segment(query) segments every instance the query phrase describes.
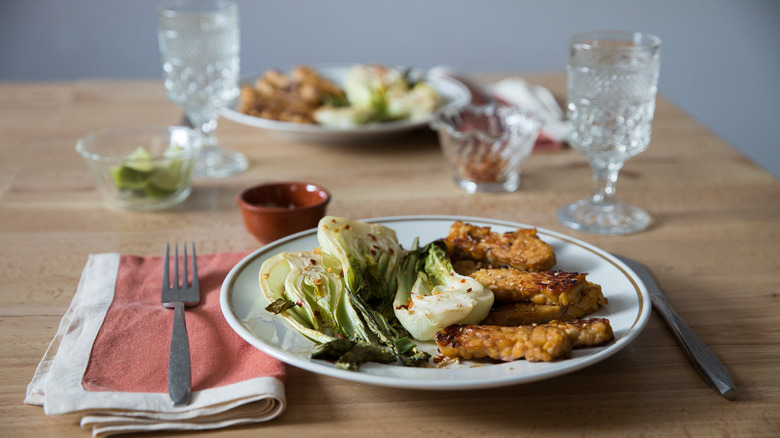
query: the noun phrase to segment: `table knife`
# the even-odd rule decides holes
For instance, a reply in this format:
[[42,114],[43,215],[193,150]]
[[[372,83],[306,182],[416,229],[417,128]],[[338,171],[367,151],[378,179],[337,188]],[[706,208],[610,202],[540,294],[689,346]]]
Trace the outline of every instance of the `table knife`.
[[724,397],[729,400],[734,400],[738,394],[734,384],[726,368],[717,357],[706,345],[696,333],[686,324],[672,308],[649,270],[642,264],[634,260],[614,254],[615,256],[631,268],[640,278],[647,288],[653,306],[671,330],[691,362],[705,379]]

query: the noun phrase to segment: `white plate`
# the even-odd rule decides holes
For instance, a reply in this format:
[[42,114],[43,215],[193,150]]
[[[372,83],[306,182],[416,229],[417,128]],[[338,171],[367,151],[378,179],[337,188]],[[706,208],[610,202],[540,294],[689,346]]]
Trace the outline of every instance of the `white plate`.
[[[248,115],[237,112],[240,97],[230,102],[227,107],[220,112],[222,116],[238,123],[269,130],[282,137],[298,141],[327,143],[342,142],[356,142],[369,140],[391,134],[397,134],[427,126],[431,117],[415,121],[405,120],[393,121],[369,124],[347,129],[337,128],[331,128],[314,124],[306,124],[278,121]],[[463,106],[471,101],[471,93],[461,83],[441,75],[431,75],[422,70],[412,68],[411,73],[412,77],[423,77],[431,86],[435,88],[442,98],[442,107],[451,106]],[[341,85],[346,74],[354,64],[334,64],[332,65],[317,65],[313,66],[319,73]],[[240,85],[252,85],[263,73],[242,77],[239,81]]]
[[[554,247],[558,262],[556,269],[588,273],[588,280],[601,285],[609,304],[591,316],[609,318],[617,340],[607,346],[575,350],[571,359],[548,363],[535,363],[522,360],[505,363],[492,363],[469,361],[444,368],[418,368],[371,363],[363,364],[358,372],[340,370],[329,362],[309,358],[314,343],[298,333],[282,319],[264,310],[267,302],[259,290],[258,279],[260,266],[265,260],[282,251],[310,250],[318,246],[315,228],[288,237],[253,252],[231,270],[221,288],[221,305],[224,316],[232,327],[241,337],[260,350],[288,364],[313,372],[348,380],[393,387],[420,389],[465,389],[494,387],[535,381],[572,372],[596,363],[616,353],[634,340],[648,321],[651,306],[645,286],[637,275],[618,259],[591,245],[568,236],[537,227],[540,237]],[[443,216],[406,216],[369,219],[365,221],[381,223],[394,229],[405,249],[410,247],[414,237],[419,236],[421,244],[445,237],[454,221],[459,220],[476,225],[492,227],[493,231],[504,232],[531,225],[482,218]],[[434,343],[417,342],[418,346],[435,356],[438,352]]]

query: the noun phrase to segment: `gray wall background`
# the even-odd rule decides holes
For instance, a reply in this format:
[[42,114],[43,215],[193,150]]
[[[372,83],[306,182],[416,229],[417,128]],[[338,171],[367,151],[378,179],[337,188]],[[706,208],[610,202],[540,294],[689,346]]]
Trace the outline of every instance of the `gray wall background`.
[[[270,68],[304,63],[375,62],[423,67],[446,65],[467,73],[544,72],[564,70],[569,36],[577,31],[608,28],[646,31],[660,36],[663,42],[659,92],[780,179],[780,0],[591,0],[526,1],[518,0],[320,0],[257,1],[237,0],[241,12],[242,73],[255,73]],[[28,81],[92,78],[161,78],[161,69],[156,37],[156,0],[0,0],[0,79]]]

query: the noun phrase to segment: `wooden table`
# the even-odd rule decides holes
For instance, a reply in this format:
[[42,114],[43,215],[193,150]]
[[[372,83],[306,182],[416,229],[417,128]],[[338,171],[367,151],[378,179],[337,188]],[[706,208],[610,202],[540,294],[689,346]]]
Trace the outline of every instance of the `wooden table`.
[[[588,235],[563,228],[554,219],[558,206],[589,195],[591,172],[582,155],[572,151],[532,155],[525,166],[521,190],[511,194],[465,194],[452,182],[431,131],[359,146],[302,144],[277,138],[270,133],[223,120],[217,130],[223,146],[244,152],[251,162],[248,172],[228,179],[196,181],[193,196],[178,208],[158,213],[131,213],[105,209],[79,156],[72,150],[76,139],[87,132],[107,127],[176,123],[180,111],[167,101],[161,82],[111,82],[92,80],[66,83],[0,84],[0,367],[4,379],[0,396],[0,435],[86,437],[75,416],[46,417],[40,408],[22,404],[26,388],[73,295],[88,254],[106,252],[159,255],[164,241],[195,240],[200,253],[251,250],[259,246],[245,230],[234,197],[245,186],[271,180],[304,180],[320,183],[332,192],[331,214],[354,218],[422,214],[472,215],[522,222],[570,234],[605,249],[641,260],[652,269],[676,310],[727,365],[741,394],[737,402],[724,400],[700,378],[656,313],[634,343],[610,358],[578,372],[538,382],[495,389],[435,392],[392,389],[338,380],[290,367],[287,386],[288,410],[270,423],[203,433],[198,436],[405,436],[413,433],[434,436],[779,436],[780,428],[780,183],[666,100],[659,99],[650,149],[627,162],[618,184],[618,197],[650,210],[655,224],[643,233],[619,237]],[[528,76],[529,81],[548,86],[559,98],[566,95],[562,74]]]

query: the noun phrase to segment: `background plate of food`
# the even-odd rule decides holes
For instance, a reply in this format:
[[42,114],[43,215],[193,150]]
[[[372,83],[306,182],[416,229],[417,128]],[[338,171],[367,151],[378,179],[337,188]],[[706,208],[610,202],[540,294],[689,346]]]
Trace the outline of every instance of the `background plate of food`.
[[[430,359],[422,366],[404,366],[400,360],[389,363],[364,362],[356,371],[337,366],[337,361],[312,358],[312,351],[318,343],[303,334],[293,321],[269,311],[269,300],[260,284],[268,261],[287,253],[306,252],[322,246],[316,228],[301,232],[260,248],[235,266],[224,281],[220,297],[223,314],[236,333],[258,349],[289,364],[312,372],[353,381],[392,387],[439,390],[484,388],[526,383],[569,373],[597,363],[618,352],[636,338],[649,320],[651,305],[645,285],[633,271],[612,255],[583,241],[555,232],[514,222],[472,217],[438,216],[401,216],[360,220],[364,223],[381,225],[393,230],[398,243],[407,251],[418,238],[420,245],[440,240],[452,241],[458,227],[490,228],[490,232],[502,239],[508,236],[518,237],[528,230],[555,254],[550,263],[539,265],[539,275],[546,275],[558,271],[587,275],[587,286],[598,285],[599,305],[589,311],[585,317],[609,321],[611,341],[586,348],[573,348],[561,358],[527,360],[522,358],[497,360],[489,358],[454,359],[439,348],[441,339],[438,334],[434,341],[412,340],[420,351],[430,354]],[[572,286],[569,278],[559,284]],[[536,309],[550,307],[527,304]],[[396,301],[395,310],[411,306],[398,306]],[[502,308],[493,304],[491,311]],[[287,282],[285,288],[290,288],[293,283]],[[527,324],[535,330],[537,325]]]
[[460,83],[442,75],[433,75],[419,68],[389,67],[377,64],[325,64],[312,66],[302,65],[284,69],[273,69],[262,73],[245,76],[240,79],[241,94],[228,105],[221,113],[225,118],[246,125],[270,130],[280,136],[299,141],[330,143],[335,142],[370,140],[384,135],[401,133],[427,126],[433,111],[443,107],[465,105],[472,99],[468,89]]

